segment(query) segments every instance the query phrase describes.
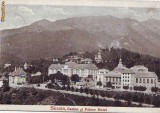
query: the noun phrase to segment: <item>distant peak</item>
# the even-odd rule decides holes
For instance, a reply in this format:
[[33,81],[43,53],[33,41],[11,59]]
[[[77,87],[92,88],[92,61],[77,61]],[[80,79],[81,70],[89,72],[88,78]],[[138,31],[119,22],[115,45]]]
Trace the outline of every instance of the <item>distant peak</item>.
[[42,19],[37,21],[38,22],[44,22],[42,21],[47,22],[52,22],[46,19]]
[[47,23],[47,25],[51,23],[52,23],[52,22],[46,19],[41,19],[43,20],[39,20],[33,23],[33,24],[42,25],[46,25]]
[[36,22],[52,22],[46,19],[43,19]]

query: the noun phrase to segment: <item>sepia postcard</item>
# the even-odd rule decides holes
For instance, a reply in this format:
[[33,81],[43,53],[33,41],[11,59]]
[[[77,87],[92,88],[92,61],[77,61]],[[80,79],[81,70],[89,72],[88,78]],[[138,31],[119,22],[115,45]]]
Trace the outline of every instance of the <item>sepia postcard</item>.
[[62,112],[98,112],[121,113],[160,113],[160,1],[142,0],[61,0],[0,0],[1,9],[0,14],[1,21],[0,22],[0,110],[19,111],[39,111]]

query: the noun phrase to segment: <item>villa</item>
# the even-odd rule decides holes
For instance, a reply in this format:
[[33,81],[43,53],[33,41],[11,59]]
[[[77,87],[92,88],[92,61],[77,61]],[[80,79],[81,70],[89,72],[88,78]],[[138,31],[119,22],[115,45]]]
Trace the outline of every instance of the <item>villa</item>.
[[27,73],[21,68],[15,68],[15,70],[9,74],[9,84],[10,86],[17,85],[21,85],[26,83],[26,77]]

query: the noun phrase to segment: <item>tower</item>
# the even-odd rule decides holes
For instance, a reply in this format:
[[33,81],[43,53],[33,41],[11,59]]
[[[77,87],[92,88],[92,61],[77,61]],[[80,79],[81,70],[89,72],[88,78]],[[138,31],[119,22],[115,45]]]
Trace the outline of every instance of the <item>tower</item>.
[[120,55],[118,66],[119,67],[123,67],[122,59]]
[[102,62],[101,50],[100,49],[97,55],[95,55],[95,61],[98,63]]
[[24,70],[27,70],[28,66],[28,64],[26,62],[24,65]]

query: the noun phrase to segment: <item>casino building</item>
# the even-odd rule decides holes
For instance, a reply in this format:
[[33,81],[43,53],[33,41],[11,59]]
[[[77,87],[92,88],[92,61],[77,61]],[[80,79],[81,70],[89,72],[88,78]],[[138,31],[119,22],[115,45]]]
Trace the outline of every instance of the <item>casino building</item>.
[[97,66],[95,64],[89,63],[84,64],[80,64],[70,61],[71,62],[67,62],[64,64],[53,64],[49,67],[48,71],[48,75],[57,73],[58,71],[65,75],[69,76],[70,77],[72,76],[70,75],[76,74],[80,77],[88,77],[88,75],[93,75],[94,78],[97,76],[98,70]]

